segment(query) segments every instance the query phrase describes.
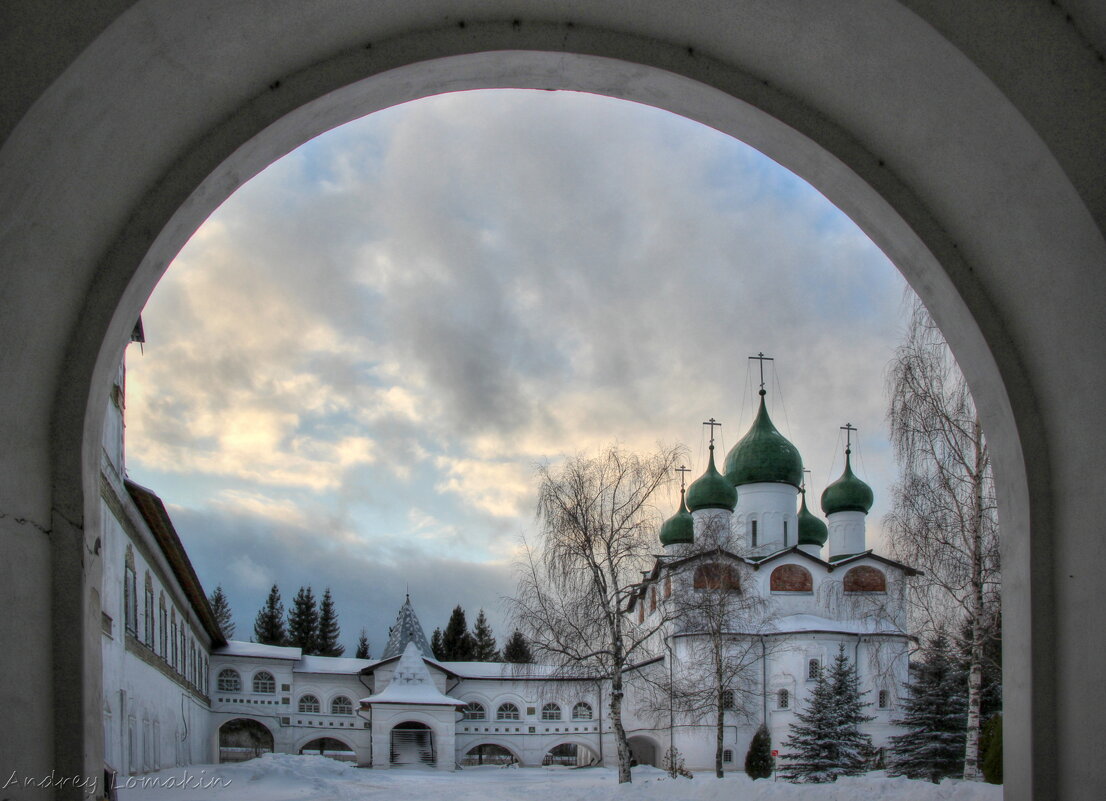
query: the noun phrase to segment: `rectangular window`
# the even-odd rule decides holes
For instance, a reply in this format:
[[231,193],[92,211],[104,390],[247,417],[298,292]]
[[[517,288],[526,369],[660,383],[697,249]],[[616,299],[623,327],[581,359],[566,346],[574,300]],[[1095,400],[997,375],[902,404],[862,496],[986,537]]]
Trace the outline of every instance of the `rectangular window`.
[[757,547],[758,529],[758,521],[754,519],[751,522],[751,532],[750,547]]
[[788,541],[788,521],[784,519],[783,524],[783,543],[786,548]]

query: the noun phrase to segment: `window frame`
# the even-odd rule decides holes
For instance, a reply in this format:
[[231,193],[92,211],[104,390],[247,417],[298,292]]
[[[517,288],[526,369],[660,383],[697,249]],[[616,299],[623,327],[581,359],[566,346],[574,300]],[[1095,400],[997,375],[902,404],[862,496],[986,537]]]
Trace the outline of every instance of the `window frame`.
[[499,705],[496,710],[496,720],[521,720],[521,715],[520,708],[512,702],[504,702]]
[[470,701],[462,708],[463,720],[483,721],[487,720],[487,710],[483,703],[476,701]]
[[[339,695],[332,699],[330,703],[330,714],[335,715],[352,716],[354,713],[353,703],[352,699],[344,695]],[[340,705],[343,709],[337,709]]]
[[240,673],[236,669],[229,667],[221,669],[217,677],[217,690],[221,693],[240,693],[242,685]]
[[[251,685],[253,694],[262,694],[271,695],[276,693],[276,684],[275,677],[269,670],[258,670],[253,675]],[[267,682],[271,685],[271,689],[258,688],[260,684],[266,681],[266,675],[268,678]]]
[[297,698],[297,712],[300,714],[320,714],[321,707],[321,703],[317,695],[310,693],[306,693]]
[[[577,721],[589,720],[589,721],[594,719],[594,711],[592,706],[589,702],[583,701],[579,701],[573,706],[572,715],[572,720]],[[586,716],[579,715],[579,711],[581,707],[585,708],[587,712]]]
[[556,702],[548,702],[543,705],[541,711],[541,720],[546,721],[558,721],[562,720],[562,709]]

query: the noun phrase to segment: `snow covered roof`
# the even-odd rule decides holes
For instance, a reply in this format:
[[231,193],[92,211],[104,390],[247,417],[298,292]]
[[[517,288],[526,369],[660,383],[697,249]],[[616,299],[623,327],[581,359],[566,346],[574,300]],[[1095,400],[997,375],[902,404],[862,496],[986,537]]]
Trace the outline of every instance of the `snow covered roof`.
[[387,659],[398,656],[403,653],[408,643],[414,643],[424,657],[433,659],[434,655],[408,596],[398,612],[396,622],[389,630],[389,638],[382,654],[381,660]]
[[257,658],[267,658],[293,660],[300,660],[302,656],[301,648],[266,645],[257,643],[238,641],[227,641],[225,646],[214,649],[213,654],[218,655],[239,656]]
[[444,668],[463,678],[486,679],[512,679],[555,678],[559,669],[552,665],[524,664],[516,663],[492,662],[449,661],[437,663]]
[[355,674],[367,667],[376,663],[376,660],[308,655],[303,655],[293,669],[296,673],[337,674]]
[[440,692],[434,684],[423,656],[414,642],[408,642],[389,683],[381,692],[360,700],[361,704],[406,704],[463,707],[465,703]]
[[811,614],[795,614],[780,617],[768,622],[764,629],[764,633],[826,632],[850,634],[894,634],[905,635],[904,631],[887,619],[865,619],[835,620]]

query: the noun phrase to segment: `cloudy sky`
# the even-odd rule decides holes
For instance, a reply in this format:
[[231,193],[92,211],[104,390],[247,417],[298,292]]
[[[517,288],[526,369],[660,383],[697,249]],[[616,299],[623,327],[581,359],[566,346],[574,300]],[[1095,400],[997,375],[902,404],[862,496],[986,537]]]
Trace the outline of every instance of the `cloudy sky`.
[[[443,625],[453,604],[486,609],[501,641],[505,638],[502,597],[511,593],[519,536],[534,532],[534,465],[615,442],[638,451],[683,442],[696,476],[706,465],[705,419],[719,418],[723,453],[751,424],[758,378],[749,356],[761,351],[776,358],[768,372],[769,409],[777,425],[801,450],[816,495],[842,471],[841,424],[859,426],[859,471],[877,493],[870,519],[877,528],[894,474],[884,416],[883,373],[899,334],[903,280],[877,248],[816,191],[757,152],[711,129],[645,106],[576,93],[498,91],[442,95],[380,112],[319,137],[273,165],[230,198],[192,238],[161,281],[143,313],[147,345],[128,351],[128,464],[130,476],[163,496],[206,589],[222,584],[235,611],[238,638],[249,639],[254,615],[274,582],[288,601],[300,585],[332,588],[349,652],[363,626],[377,655],[407,589],[428,632]],[[678,487],[661,507],[675,509]]]

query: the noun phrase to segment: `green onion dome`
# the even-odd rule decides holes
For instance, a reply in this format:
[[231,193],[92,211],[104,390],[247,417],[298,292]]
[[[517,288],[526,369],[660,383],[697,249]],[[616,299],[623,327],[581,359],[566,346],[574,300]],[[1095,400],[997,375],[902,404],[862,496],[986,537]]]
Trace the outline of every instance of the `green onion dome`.
[[751,429],[730,451],[725,462],[726,478],[735,486],[757,483],[784,483],[799,488],[802,481],[802,461],[798,451],[775,427],[767,412],[764,398],[765,390],[761,389],[759,411]]
[[737,492],[733,484],[720,474],[715,466],[714,457],[714,445],[709,447],[709,459],[707,469],[703,475],[688,487],[686,498],[688,509],[693,512],[705,509],[726,509],[732,512],[737,502]]
[[660,540],[663,547],[675,544],[691,544],[694,539],[693,535],[694,525],[693,519],[685,504],[685,492],[682,488],[679,507],[675,515],[664,522],[660,530]]
[[821,497],[821,505],[823,511],[827,516],[836,512],[851,511],[859,511],[867,514],[874,502],[873,492],[867,484],[855,476],[851,469],[850,456],[851,450],[847,448],[845,469],[841,477],[826,488]]
[[801,505],[798,515],[798,545],[813,545],[819,547],[824,546],[828,538],[828,528],[826,524],[810,512],[805,502],[805,490],[803,490]]

